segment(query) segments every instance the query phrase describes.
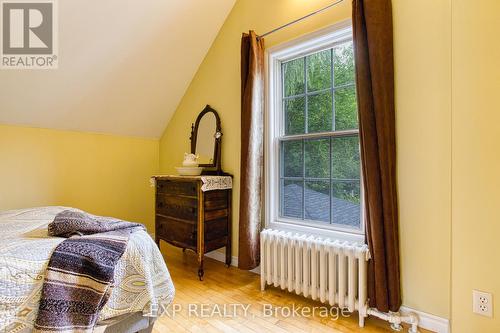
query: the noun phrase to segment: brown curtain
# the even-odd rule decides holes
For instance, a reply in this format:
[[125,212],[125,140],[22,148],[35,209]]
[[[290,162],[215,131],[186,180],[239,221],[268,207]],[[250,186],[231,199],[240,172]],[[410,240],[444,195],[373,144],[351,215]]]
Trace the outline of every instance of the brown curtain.
[[263,39],[258,39],[254,31],[250,31],[249,34],[243,33],[241,47],[241,158],[240,183],[239,243],[239,251],[238,264],[239,268],[249,270],[258,266],[260,261],[260,253],[259,237],[262,225],[263,205],[262,195],[263,175],[264,114],[264,43]]
[[396,182],[396,151],[395,128],[394,85],[393,42],[392,9],[390,0],[353,0],[353,30],[355,50],[356,76],[360,129],[361,152],[364,182],[366,214],[366,235],[372,258],[369,263],[368,276],[368,292],[371,306],[381,311],[398,311],[401,304],[399,262],[398,214]]

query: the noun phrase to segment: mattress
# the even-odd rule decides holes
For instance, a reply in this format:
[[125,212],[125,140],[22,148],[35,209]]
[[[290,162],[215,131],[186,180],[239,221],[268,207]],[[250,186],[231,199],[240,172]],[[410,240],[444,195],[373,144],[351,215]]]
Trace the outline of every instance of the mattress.
[[[0,212],[0,332],[12,332],[31,331],[36,318],[45,271],[51,254],[55,247],[65,238],[51,237],[47,236],[47,226],[54,218],[56,214],[66,209],[78,209],[63,207],[42,207],[36,208]],[[151,309],[161,309],[172,302],[174,295],[174,287],[169,272],[158,248],[148,233],[143,230],[132,234],[129,240],[126,251],[119,261],[115,270],[115,283],[109,300],[100,315],[100,321],[130,313],[139,312],[148,314]]]

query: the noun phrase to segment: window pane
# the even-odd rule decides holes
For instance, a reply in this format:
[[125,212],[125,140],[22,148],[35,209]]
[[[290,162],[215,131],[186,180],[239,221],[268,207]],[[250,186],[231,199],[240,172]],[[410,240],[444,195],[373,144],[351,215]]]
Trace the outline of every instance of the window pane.
[[305,219],[328,222],[330,221],[330,181],[306,181],[305,194]]
[[282,69],[284,78],[284,97],[305,93],[305,88],[304,65],[304,58],[301,58],[287,62],[282,65]]
[[301,181],[281,180],[281,187],[282,216],[289,217],[298,218],[302,218],[303,202],[303,182]]
[[284,177],[303,177],[303,144],[301,139],[297,141],[285,141],[281,143],[282,154],[283,158],[282,165],[282,173]]
[[320,90],[330,88],[332,84],[331,75],[332,64],[331,59],[331,49],[320,52],[307,56],[307,72],[308,92]]
[[354,77],[355,73],[354,62],[353,45],[352,41],[337,46],[333,49],[334,59],[334,78],[335,86],[338,86],[351,83],[354,83]]
[[361,225],[360,194],[361,189],[359,136],[354,134],[347,136],[324,135],[317,133],[359,129],[355,81],[355,65],[352,41],[348,41],[323,51],[305,55],[300,58],[282,63],[281,67],[282,99],[282,124],[280,130],[283,136],[302,135],[300,140],[287,140],[282,137],[279,144],[279,188],[279,215],[288,219],[314,221],[359,229]]
[[332,131],[332,95],[331,90],[327,92],[308,96],[308,133],[321,132]]
[[335,90],[335,129],[338,130],[354,129],[358,128],[358,120],[357,105],[355,87],[353,86],[351,87],[343,88]]
[[305,174],[307,178],[330,178],[330,141],[329,137],[324,139],[313,139],[305,141]]
[[284,101],[285,111],[285,120],[286,124],[285,129],[285,134],[301,134],[305,133],[305,98],[303,97],[289,99]]
[[360,161],[359,140],[359,136],[354,137],[346,137],[332,138],[332,179],[360,179]]
[[332,182],[332,223],[359,228],[360,228],[360,184],[358,180],[353,182]]

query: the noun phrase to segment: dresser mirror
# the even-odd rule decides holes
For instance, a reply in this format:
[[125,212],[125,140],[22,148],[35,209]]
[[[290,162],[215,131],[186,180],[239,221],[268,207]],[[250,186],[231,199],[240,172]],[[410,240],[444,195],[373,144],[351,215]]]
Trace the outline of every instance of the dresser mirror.
[[203,167],[203,174],[222,174],[221,161],[221,143],[222,135],[220,118],[216,110],[207,105],[198,116],[196,120],[192,125],[191,130],[191,153],[197,155],[198,155],[199,167]]

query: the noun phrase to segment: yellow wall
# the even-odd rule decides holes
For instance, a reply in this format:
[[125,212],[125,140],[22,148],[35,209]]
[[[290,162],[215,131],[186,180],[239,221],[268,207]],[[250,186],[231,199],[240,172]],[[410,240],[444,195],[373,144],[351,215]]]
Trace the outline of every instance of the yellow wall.
[[144,223],[153,231],[154,221],[154,189],[149,186],[149,177],[157,172],[159,163],[158,140],[134,138],[95,134],[0,125],[0,210],[50,205],[60,205],[76,207],[96,214],[107,215]]
[[451,50],[450,39],[451,35],[450,4],[447,0],[433,0],[417,1],[393,0],[395,61],[396,122],[397,136],[399,205],[400,211],[401,268],[404,305],[449,319],[450,275],[451,178],[451,139],[450,135],[451,109],[451,66],[450,62]]
[[[500,332],[500,261],[497,257],[499,253],[500,217],[499,209],[500,205],[500,110],[498,97],[500,89],[500,46],[498,42],[500,31],[499,15],[500,11],[500,2],[496,0],[484,0],[476,2],[465,0],[453,0],[453,75],[452,84],[453,90],[452,153],[453,180],[452,195],[453,201],[452,220],[452,327],[454,333],[487,332]],[[487,318],[472,314],[472,289],[484,290],[494,293],[494,319]]]
[[[393,0],[395,33],[396,99],[397,106],[399,187],[400,197],[403,298],[405,305],[443,317],[449,317],[450,263],[450,154],[450,97],[450,1],[425,0],[419,1]],[[262,33],[327,4],[332,1],[272,0],[238,0],[203,62],[165,131],[160,143],[160,171],[167,173],[175,172],[174,167],[180,164],[183,152],[188,151],[190,126],[206,103],[210,104],[220,113],[223,129],[223,166],[225,170],[235,175],[233,253],[237,254],[237,236],[239,193],[240,129],[240,41],[241,33],[250,29]],[[351,13],[350,1],[345,1],[333,9],[270,36],[265,40],[268,47],[297,37],[350,17]]]
[[[471,313],[471,290],[478,289],[500,294],[500,261],[496,260],[500,230],[497,216],[500,161],[500,112],[496,98],[500,87],[500,48],[496,41],[500,33],[497,16],[500,11],[498,0],[482,0],[480,6],[469,0],[393,0],[400,221],[403,305],[453,320],[453,332],[500,332],[500,320],[481,317]],[[330,0],[313,1],[291,0],[238,0],[168,125],[160,142],[156,140],[0,125],[0,210],[41,205],[64,205],[78,207],[97,214],[110,215],[146,223],[150,229],[153,225],[154,197],[148,179],[152,173],[174,173],[189,145],[190,125],[206,104],[212,105],[221,114],[223,130],[223,168],[235,175],[233,252],[237,254],[237,236],[239,193],[240,127],[240,35],[249,29],[264,32],[329,3]],[[266,38],[266,45],[270,47],[350,17],[350,2],[346,1],[336,8]]]

